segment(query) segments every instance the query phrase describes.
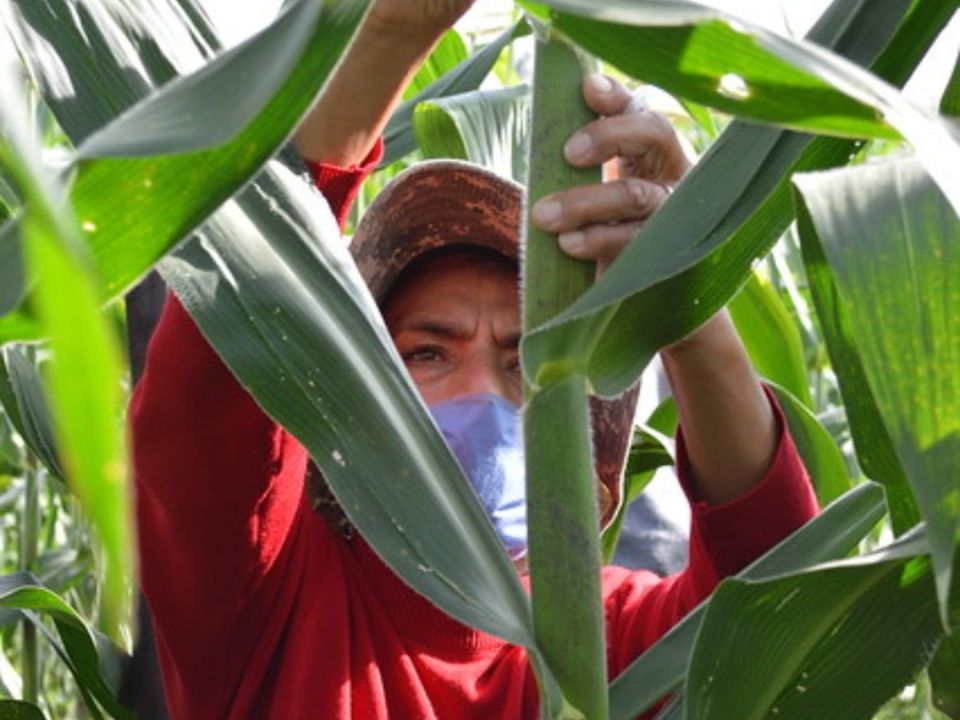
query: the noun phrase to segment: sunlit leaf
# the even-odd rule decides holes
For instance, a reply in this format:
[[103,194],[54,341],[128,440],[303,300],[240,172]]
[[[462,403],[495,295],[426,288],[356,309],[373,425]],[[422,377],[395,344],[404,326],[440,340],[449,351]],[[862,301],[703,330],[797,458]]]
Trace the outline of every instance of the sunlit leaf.
[[[896,133],[883,123],[871,108],[843,95],[802,63],[791,64],[776,53],[781,44],[803,47],[802,41],[785,39],[762,27],[753,24],[750,17],[737,17],[707,3],[622,0],[600,3],[583,0],[541,0],[549,8],[552,25],[589,51],[631,76],[656,85],[676,95],[738,116],[782,124],[795,129],[855,137],[896,137]],[[874,12],[894,12],[902,15],[910,0],[895,3],[875,3]],[[864,1],[845,2],[844,12],[850,12]]]
[[888,432],[880,416],[872,391],[868,385],[854,330],[821,247],[817,243],[805,242],[802,247],[807,279],[833,368],[836,373],[859,464],[867,476],[884,486],[894,532],[900,535],[920,521],[920,514],[906,478],[903,467],[896,454]]
[[[664,3],[621,0],[599,4],[590,0],[546,0],[546,5],[564,11],[553,16],[554,25],[586,49],[633,76],[654,83],[674,93],[740,116],[774,122],[793,128],[849,137],[888,136],[880,117],[912,143],[927,168],[960,213],[960,188],[953,182],[954,170],[960,163],[960,132],[938,115],[921,108],[878,77],[813,42],[792,39],[752,24],[749,18],[735,18],[703,9],[696,25],[674,19],[682,13],[662,8]],[[826,11],[825,18],[866,10],[898,21],[910,7],[910,0],[841,0]]]
[[39,85],[46,106],[50,108],[58,123],[75,146],[147,95],[154,86],[163,84],[178,75],[198,70],[213,51],[201,36],[184,23],[184,11],[194,4],[189,0],[156,0],[135,7],[122,0],[49,0],[39,3],[28,0],[13,0],[4,5],[2,19],[31,76]]
[[414,112],[414,128],[420,148],[426,158],[452,157],[468,160],[518,182],[523,182],[526,177],[526,161],[529,138],[530,97],[528,87],[519,86],[500,90],[478,91],[421,102]]
[[941,607],[945,624],[955,547],[960,530],[960,352],[960,230],[960,219],[915,160],[897,160],[824,173],[797,176],[801,242],[822,252],[830,268],[838,294],[834,302],[841,305],[857,348],[869,389],[927,525]]
[[[732,296],[746,277],[751,264],[768,250],[793,216],[788,173],[846,163],[856,146],[847,141],[809,136],[736,122],[729,127],[594,287],[554,320],[525,337],[521,352],[527,376],[535,376],[539,367],[548,365],[577,367],[589,362],[590,380],[601,395],[616,395],[631,386],[658,349],[688,334],[714,314]],[[820,23],[812,32],[815,36],[832,38],[832,44],[858,62],[875,62],[899,82],[906,79],[910,62],[916,62],[950,16],[941,6],[921,4],[911,22],[897,29],[883,15],[861,7],[848,16],[829,16],[829,28]],[[597,338],[598,342],[570,342],[570,338]],[[886,50],[880,52],[889,37],[894,36]]]
[[12,341],[35,341],[43,338],[43,332],[32,314],[21,311],[14,311],[0,318],[0,347]]
[[404,91],[404,100],[409,100],[435,82],[445,74],[467,59],[469,54],[463,39],[456,29],[449,29],[442,37],[427,59],[418,69],[413,79]]
[[[131,140],[142,136],[142,126],[156,125],[168,132],[163,145],[152,149],[173,152],[228,139],[218,126],[230,110],[211,115],[209,96],[211,86],[251,95],[256,100],[230,119],[229,128],[245,128],[228,143],[209,150],[148,157],[87,159],[81,163],[70,196],[91,252],[104,299],[115,297],[147,270],[160,257],[240,187],[281,144],[312,101],[353,32],[365,8],[365,0],[345,0],[324,4],[301,0],[290,5],[281,19],[253,38],[187,78],[172,84],[85,140],[79,149],[82,157],[121,150]],[[59,58],[54,55],[44,65],[34,54],[35,71],[48,91],[56,82]],[[71,44],[76,29],[66,22],[63,29],[45,27],[37,34],[49,33],[59,40],[62,53],[77,52]],[[72,122],[74,106],[62,103],[54,108],[64,129],[87,128],[83,121]],[[107,67],[118,64],[110,47],[95,46],[93,55]],[[204,122],[182,123],[183,117],[199,113],[202,107]],[[102,106],[109,99],[92,97],[84,99]],[[168,115],[173,106],[181,108],[175,117]]]
[[[33,300],[39,325],[50,340],[51,358],[46,367],[48,394],[53,411],[53,425],[65,474],[95,526],[104,545],[106,563],[105,612],[112,631],[116,631],[126,611],[126,580],[132,576],[132,546],[126,478],[125,433],[120,419],[122,361],[113,329],[100,312],[100,299],[80,237],[80,231],[72,215],[62,205],[62,190],[48,177],[40,160],[39,150],[16,107],[4,98],[5,85],[0,81],[0,123],[9,145],[0,145],[0,153],[27,200],[21,222],[25,262],[37,279]],[[25,422],[30,414],[42,419],[42,400],[18,398],[20,413]]]
[[514,40],[530,33],[529,25],[520,20],[502,33],[490,43],[469,57],[416,95],[399,106],[391,118],[384,132],[386,148],[382,165],[386,166],[412,152],[417,147],[413,127],[413,116],[416,106],[423,101],[446,96],[459,94],[477,89],[493,67],[502,50]]

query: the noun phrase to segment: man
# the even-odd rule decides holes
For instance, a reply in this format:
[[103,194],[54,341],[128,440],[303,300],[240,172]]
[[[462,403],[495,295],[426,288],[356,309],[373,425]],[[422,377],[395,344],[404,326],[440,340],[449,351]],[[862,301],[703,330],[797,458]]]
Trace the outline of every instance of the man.
[[[168,301],[131,407],[143,584],[155,618],[156,638],[173,718],[535,718],[538,706],[536,683],[522,650],[455,622],[410,590],[333,514],[312,512],[303,489],[309,463],[303,446],[263,414],[210,349],[176,299]],[[516,275],[517,227],[491,231],[502,218],[483,211],[461,231],[455,224],[420,221],[410,204],[420,198],[432,222],[444,207],[496,207],[496,200],[478,200],[487,191],[518,207],[519,191],[479,170],[443,164],[412,171],[383,194],[357,233],[355,254],[417,388],[447,436],[470,442],[490,436],[497,448],[516,448],[510,429],[522,396],[516,349],[520,333]],[[679,474],[694,507],[689,569],[667,580],[614,568],[603,571],[610,672],[616,674],[710,592],[719,578],[736,570],[811,517],[817,506],[795,450],[772,401],[767,399],[728,320],[721,314],[662,354],[677,401],[683,430]],[[405,82],[445,28],[468,6],[466,1],[377,0],[316,110],[297,134],[297,145],[338,217],[343,218],[363,178],[380,156],[379,136]],[[632,176],[621,182],[573,189],[541,201],[533,210],[537,222],[559,235],[561,246],[572,255],[609,263],[688,167],[666,120],[649,113],[625,114],[630,94],[607,78],[593,76],[584,83],[585,99],[601,116],[569,141],[566,155],[575,164],[591,165],[619,155]],[[509,550],[519,559],[523,553],[523,519],[516,511],[516,480],[507,459],[491,472],[471,467],[470,452],[451,443]],[[599,473],[605,487],[615,494],[618,484]]]

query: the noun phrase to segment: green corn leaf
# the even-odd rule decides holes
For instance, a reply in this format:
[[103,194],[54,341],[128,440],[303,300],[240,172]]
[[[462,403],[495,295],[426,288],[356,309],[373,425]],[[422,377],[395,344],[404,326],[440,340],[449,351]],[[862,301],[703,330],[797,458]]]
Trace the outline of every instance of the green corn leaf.
[[43,338],[43,332],[32,314],[25,311],[14,311],[0,318],[0,347],[14,341],[32,342]]
[[19,194],[4,171],[0,167],[0,222],[4,221],[14,213],[22,204]]
[[669,437],[674,437],[679,425],[679,419],[678,410],[675,401],[672,396],[667,398],[658,405],[648,419],[647,424],[651,429]]
[[[922,533],[912,532],[893,545],[866,556],[830,563],[795,575],[759,582],[737,579],[725,580],[713,595],[700,628],[685,685],[687,718],[798,718],[821,717],[867,718],[914,677],[929,658],[929,649],[943,635],[926,542]],[[960,602],[953,605],[954,618],[960,609]]]
[[[773,122],[796,129],[849,137],[889,137],[880,117],[911,142],[927,168],[960,213],[960,188],[953,182],[954,170],[960,163],[960,132],[942,118],[919,107],[881,79],[814,43],[788,38],[750,23],[748,19],[731,17],[701,7],[695,26],[677,10],[663,11],[663,3],[620,0],[600,4],[586,0],[547,0],[546,4],[560,11],[551,17],[555,26],[584,48],[635,77],[655,83],[680,96],[717,107],[738,116]],[[838,0],[825,16],[866,10],[901,17],[911,4],[908,0],[884,5],[866,0]],[[694,11],[700,6],[680,2]],[[956,10],[956,0],[945,3]]]
[[[810,136],[734,122],[593,288],[555,319],[523,338],[522,359],[526,374],[535,375],[541,366],[587,364],[591,383],[599,394],[613,396],[629,388],[658,349],[688,334],[714,314],[731,297],[746,277],[751,263],[766,252],[793,216],[788,173],[845,164],[856,146],[848,141]],[[897,17],[860,8],[848,15],[830,16],[828,26],[820,24],[812,32],[819,37],[829,37],[832,45],[857,62],[881,64],[890,77],[901,82],[950,16],[938,4],[920,3],[915,13],[897,29]]]
[[25,285],[21,245],[16,223],[11,220],[0,227],[0,317],[14,309],[19,303],[23,296]]
[[801,246],[807,279],[833,368],[837,376],[859,464],[867,476],[884,486],[894,532],[899,536],[920,521],[920,513],[910,488],[902,465],[896,454],[891,439],[878,410],[877,404],[866,378],[856,335],[822,249],[818,243],[807,241]]
[[[79,159],[110,158],[133,158],[180,154],[204,150],[228,143],[261,114],[304,56],[314,28],[321,14],[321,6],[316,3],[297,2],[253,39],[223,53],[195,72],[175,78],[84,139],[76,151]],[[202,106],[202,122],[184,122],[194,118]],[[241,78],[245,78],[244,92],[236,92]]]
[[[842,94],[804,63],[792,63],[778,54],[781,43],[805,47],[802,41],[790,40],[751,23],[749,18],[735,17],[706,3],[680,2],[671,3],[618,0],[598,4],[583,0],[543,0],[553,25],[584,48],[629,75],[661,87],[678,96],[738,116],[785,125],[798,130],[851,137],[896,137],[871,108]],[[863,0],[845,3],[849,9]]]
[[6,720],[47,720],[41,709],[31,703],[15,700],[4,699],[0,701],[0,716]]
[[469,53],[462,37],[455,29],[449,29],[442,37],[427,59],[420,67],[404,92],[403,99],[407,102],[469,57]]
[[102,717],[101,709],[117,720],[132,720],[133,714],[117,702],[113,691],[101,673],[97,638],[78,613],[54,593],[38,584],[36,579],[28,573],[17,573],[0,577],[0,607],[21,610],[45,635],[51,631],[37,617],[42,614],[52,620],[60,642],[54,638],[52,645],[65,662],[71,673],[76,679],[87,708],[95,718]]
[[10,390],[10,396],[0,389],[0,398],[24,442],[55,478],[63,480],[66,476],[59,458],[50,410],[39,369],[19,348],[9,347],[2,351],[5,378],[0,378],[0,382],[6,381]]
[[212,218],[202,240],[191,241],[161,264],[163,274],[212,344],[262,407],[306,445],[346,513],[362,535],[405,581],[453,617],[519,644],[534,648],[528,599],[512,566],[469,485],[432,422],[402,366],[376,308],[347,253],[331,215],[323,210],[316,193],[281,167],[273,167]]
[[[62,191],[47,179],[35,141],[14,104],[4,97],[4,84],[0,81],[0,124],[10,145],[0,145],[0,156],[12,173],[27,202],[21,221],[26,266],[38,277],[34,295],[38,323],[50,340],[51,358],[46,368],[48,393],[53,410],[53,425],[67,478],[96,527],[104,546],[106,563],[105,614],[115,633],[126,614],[126,581],[132,574],[132,547],[126,479],[125,432],[119,420],[122,400],[120,381],[123,364],[113,329],[101,314],[98,294],[75,220],[62,206]],[[33,427],[38,435],[50,432],[44,425],[42,393],[34,393],[29,398],[22,394],[18,398],[21,417],[26,420],[28,411],[38,421]],[[55,454],[50,446],[48,460],[56,464]],[[52,446],[52,442],[42,437],[36,440]]]
[[459,94],[477,89],[493,67],[502,50],[517,38],[527,36],[530,32],[529,26],[523,21],[519,21],[502,33],[490,43],[449,71],[416,95],[399,106],[394,113],[384,131],[384,137],[386,145],[382,167],[402,158],[414,150],[417,145],[413,127],[413,117],[415,109],[420,102],[446,96]]
[[[133,12],[128,4],[115,0],[50,0],[40,3],[23,0],[12,0],[10,13],[4,15],[6,28],[32,79],[37,82],[45,103],[74,146],[78,146],[89,136],[148,95],[154,86],[162,85],[176,76],[198,70],[213,51],[202,35],[184,23],[184,12],[193,17],[203,17],[190,0],[153,0],[146,12]],[[69,82],[63,82],[63,68],[68,74]],[[46,52],[35,52],[34,48],[45,48]]]
[[615,553],[628,507],[644,490],[652,479],[658,468],[673,464],[673,459],[670,453],[654,435],[639,427],[634,429],[634,435],[629,452],[624,479],[623,500],[614,518],[602,533],[602,552],[605,564],[611,562]]
[[935,654],[929,665],[928,670],[931,686],[931,701],[936,708],[950,718],[960,717],[960,633],[954,631],[952,635],[942,638]]
[[838,293],[833,301],[842,306],[856,344],[869,391],[927,525],[943,619],[945,626],[954,552],[960,529],[960,384],[960,258],[953,250],[960,241],[960,219],[915,160],[900,160],[796,177],[802,243],[827,260]]
[[[293,2],[275,24],[192,75],[170,85],[136,105],[111,124],[86,136],[78,151],[82,158],[70,197],[85,234],[104,299],[114,298],[136,280],[160,257],[239,188],[281,144],[312,101],[354,31],[366,5],[363,0],[341,0],[323,5],[307,0]],[[224,110],[210,115],[208,95],[219,86],[234,92],[240,87],[253,99],[235,114]],[[160,130],[166,135],[150,150],[176,154],[141,157],[90,157],[102,154],[117,154],[142,137],[147,128]],[[50,34],[59,41],[62,55],[78,50],[69,44],[75,30],[68,22],[63,30],[44,26],[33,31],[38,35]],[[55,83],[57,64],[28,54],[46,91]],[[73,106],[62,103],[52,105],[64,129],[88,130],[85,121],[72,122]],[[92,47],[107,68],[116,65],[121,59],[112,55],[112,48]],[[201,108],[211,121],[183,124],[182,117],[198,113],[190,108]],[[195,148],[226,140],[238,128],[244,129],[228,143],[197,152]],[[102,98],[83,98],[103,107]]]
[[529,139],[530,94],[526,87],[518,86],[500,90],[478,91],[422,102],[417,107],[414,113],[414,129],[423,155],[428,158],[452,157],[469,160],[517,182],[524,182],[527,172],[526,164]]
[[[883,490],[875,483],[865,483],[855,488],[824,509],[822,513],[743,570],[737,577],[758,580],[789,574],[818,563],[842,557],[856,548],[858,543],[878,522],[884,513]],[[691,652],[709,600],[690,613],[657,643],[627,668],[612,684],[610,690],[611,715],[612,720],[631,720],[653,705],[661,698],[676,689],[683,681]]]
[[25,424],[20,412],[19,404],[10,374],[8,355],[9,349],[0,347],[0,405],[4,410],[5,418],[22,439],[26,433]]
[[809,473],[821,505],[826,505],[842,495],[850,489],[852,482],[844,457],[829,433],[820,423],[814,414],[788,390],[768,380],[768,385],[775,394],[786,419],[790,434]]
[[940,111],[943,115],[955,118],[960,117],[960,60],[955,65],[947,86],[941,99],[940,106]]
[[802,341],[797,327],[776,291],[769,281],[752,272],[746,282],[727,307],[738,334],[742,340],[753,364],[760,375],[786,388],[808,408],[812,408]]
[[45,552],[37,558],[34,564],[39,581],[46,587],[53,591],[61,594],[79,582],[93,570],[94,572],[92,551],[88,548],[61,547]]
[[706,107],[688,100],[681,99],[680,102],[685,111],[696,121],[707,137],[711,141],[715,141],[720,132],[715,118],[711,111]]

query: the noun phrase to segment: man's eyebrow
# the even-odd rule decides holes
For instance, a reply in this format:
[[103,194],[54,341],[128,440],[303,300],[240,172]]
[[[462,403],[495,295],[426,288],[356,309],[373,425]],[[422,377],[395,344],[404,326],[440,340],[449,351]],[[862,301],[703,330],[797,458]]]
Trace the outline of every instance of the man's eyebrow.
[[415,332],[453,338],[462,337],[469,333],[463,323],[452,320],[428,317],[415,317],[404,320],[397,324],[396,333]]

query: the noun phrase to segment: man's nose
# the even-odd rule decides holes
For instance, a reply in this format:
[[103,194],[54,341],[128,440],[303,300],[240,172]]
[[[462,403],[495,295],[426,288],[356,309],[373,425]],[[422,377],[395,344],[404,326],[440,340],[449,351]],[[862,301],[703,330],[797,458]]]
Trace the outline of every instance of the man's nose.
[[511,371],[503,366],[501,359],[498,354],[483,354],[471,361],[463,386],[464,394],[494,394],[519,405],[522,401],[522,392],[518,387]]

